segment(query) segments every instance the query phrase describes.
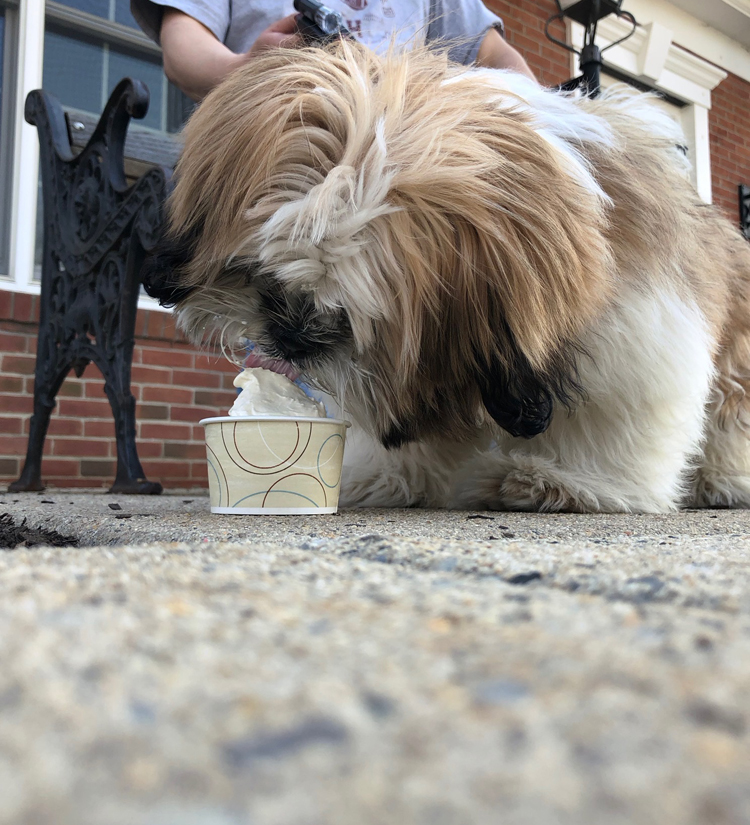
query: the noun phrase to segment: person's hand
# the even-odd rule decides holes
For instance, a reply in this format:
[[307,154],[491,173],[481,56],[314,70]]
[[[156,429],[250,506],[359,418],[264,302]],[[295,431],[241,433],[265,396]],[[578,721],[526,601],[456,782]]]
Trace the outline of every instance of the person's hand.
[[297,14],[291,14],[272,24],[260,34],[247,54],[252,55],[270,48],[293,48],[302,45],[302,41],[297,31]]

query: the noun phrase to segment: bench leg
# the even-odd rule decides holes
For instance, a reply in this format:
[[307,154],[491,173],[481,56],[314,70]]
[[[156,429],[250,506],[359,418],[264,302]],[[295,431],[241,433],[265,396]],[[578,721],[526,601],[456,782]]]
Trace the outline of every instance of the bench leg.
[[107,381],[104,386],[114,415],[117,450],[117,465],[115,481],[109,491],[110,493],[121,494],[159,495],[163,489],[160,483],[147,480],[137,453],[136,436],[135,398],[129,391],[117,393],[111,383]]
[[45,387],[39,379],[40,370],[37,370],[34,392],[34,409],[30,424],[30,430],[27,447],[27,453],[23,470],[19,479],[9,485],[8,492],[22,492],[41,491],[45,489],[41,475],[41,466],[44,445],[51,415],[56,405],[55,398],[70,369],[66,367],[54,378],[49,387]]

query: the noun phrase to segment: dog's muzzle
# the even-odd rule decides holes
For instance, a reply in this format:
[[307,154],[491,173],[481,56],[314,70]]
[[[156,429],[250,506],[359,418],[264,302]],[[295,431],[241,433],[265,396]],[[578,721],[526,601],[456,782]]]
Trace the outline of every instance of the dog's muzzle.
[[264,319],[264,348],[276,356],[297,364],[308,364],[329,356],[334,349],[348,340],[351,333],[346,314],[342,311],[320,313],[316,307],[312,295],[286,294],[281,288],[269,288],[260,293],[261,314]]

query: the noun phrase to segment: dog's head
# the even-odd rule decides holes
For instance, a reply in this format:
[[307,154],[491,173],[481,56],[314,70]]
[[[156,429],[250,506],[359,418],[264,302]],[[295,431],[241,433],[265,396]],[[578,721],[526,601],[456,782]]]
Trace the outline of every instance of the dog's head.
[[[554,397],[565,400],[575,385],[575,349],[579,332],[603,304],[608,288],[609,258],[602,231],[606,201],[578,149],[587,141],[607,141],[606,129],[565,101],[510,73],[464,69],[427,50],[383,57],[345,42],[332,49],[274,50],[252,60],[211,93],[190,120],[169,206],[169,234],[151,274],[152,289],[162,300],[176,303],[181,324],[195,340],[217,331],[227,341],[248,337],[270,356],[289,361],[332,393],[345,393],[345,405],[388,446],[440,433],[462,438],[489,415],[512,434],[530,437],[547,427]],[[566,123],[562,110],[578,117]]]

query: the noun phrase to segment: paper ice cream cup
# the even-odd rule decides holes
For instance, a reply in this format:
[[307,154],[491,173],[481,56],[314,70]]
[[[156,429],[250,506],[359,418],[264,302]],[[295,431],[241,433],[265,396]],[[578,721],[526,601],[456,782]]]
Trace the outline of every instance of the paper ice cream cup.
[[326,418],[297,418],[266,416],[238,417],[225,416],[203,419],[200,423],[205,426],[211,512],[225,514],[328,514],[337,512],[347,421]]

